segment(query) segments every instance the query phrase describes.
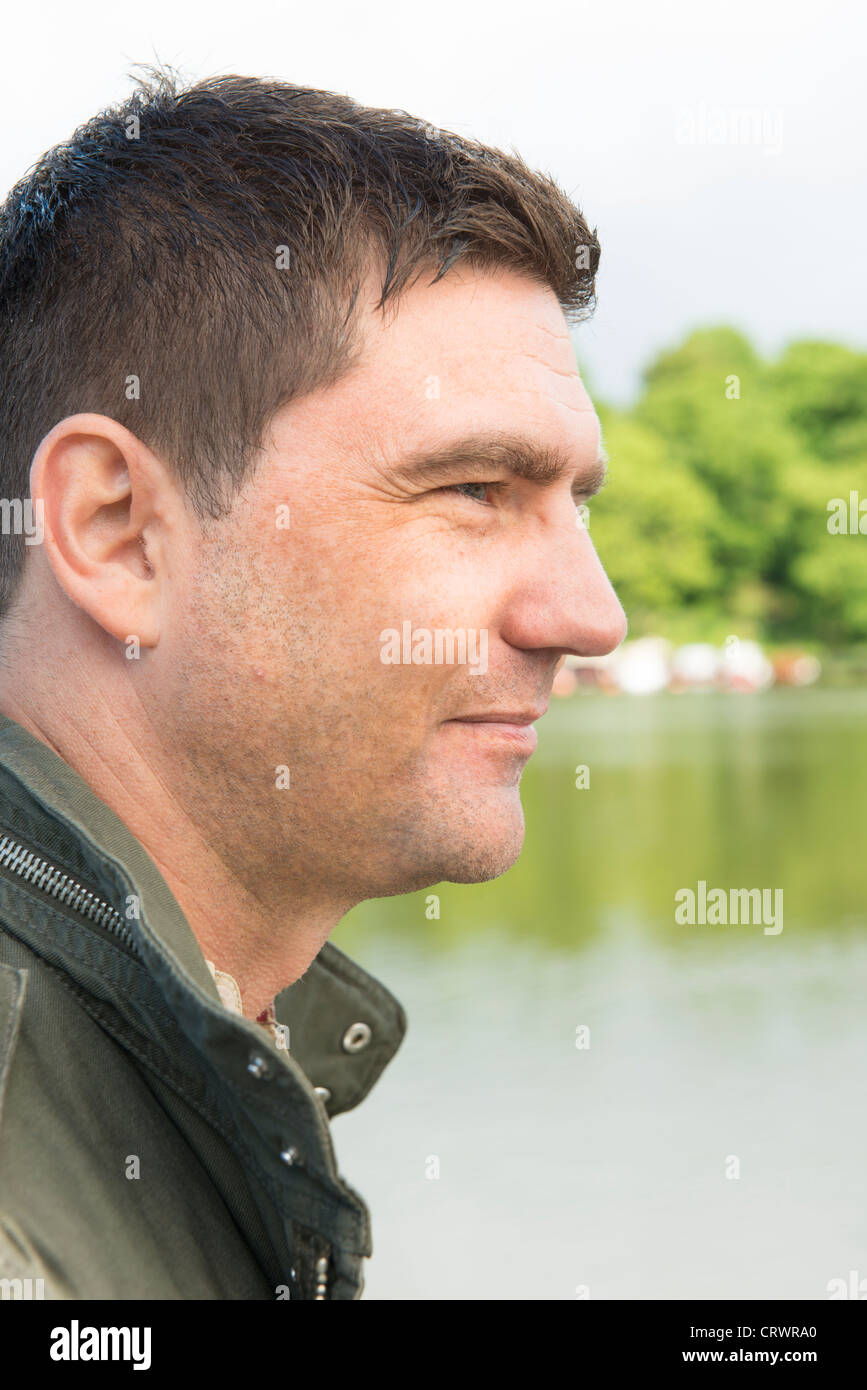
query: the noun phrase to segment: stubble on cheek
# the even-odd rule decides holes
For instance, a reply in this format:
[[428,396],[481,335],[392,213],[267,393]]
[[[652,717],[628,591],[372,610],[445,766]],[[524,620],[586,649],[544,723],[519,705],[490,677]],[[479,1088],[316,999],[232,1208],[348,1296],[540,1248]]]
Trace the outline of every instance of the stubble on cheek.
[[[449,687],[456,674],[436,667],[382,664],[380,632],[407,617],[427,618],[420,595],[408,595],[394,556],[343,558],[337,571],[334,556],[308,554],[290,565],[287,549],[255,544],[226,530],[212,547],[191,595],[181,719],[192,778],[208,789],[209,813],[230,821],[238,852],[266,862],[277,853],[316,876],[332,875],[361,896],[385,896],[442,881],[475,882],[499,875],[515,861],[524,838],[516,769],[475,768],[440,737],[440,716],[451,709]],[[289,787],[279,792],[275,785],[279,768],[287,769]]]

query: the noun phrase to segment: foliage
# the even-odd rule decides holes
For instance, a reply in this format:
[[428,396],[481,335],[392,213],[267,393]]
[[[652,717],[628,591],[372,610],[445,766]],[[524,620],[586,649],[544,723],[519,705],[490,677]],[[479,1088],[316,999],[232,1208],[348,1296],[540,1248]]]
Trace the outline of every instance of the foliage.
[[[591,507],[591,534],[629,616],[633,635],[652,630],[672,637],[717,640],[718,632],[737,632],[766,640],[837,644],[867,639],[867,355],[834,343],[804,341],[791,344],[774,364],[760,359],[744,336],[728,327],[694,331],[679,348],[662,353],[646,372],[640,398],[629,411],[598,406],[610,461],[610,482]],[[854,493],[856,509],[862,501],[864,533],[834,534],[829,530],[830,503]]]

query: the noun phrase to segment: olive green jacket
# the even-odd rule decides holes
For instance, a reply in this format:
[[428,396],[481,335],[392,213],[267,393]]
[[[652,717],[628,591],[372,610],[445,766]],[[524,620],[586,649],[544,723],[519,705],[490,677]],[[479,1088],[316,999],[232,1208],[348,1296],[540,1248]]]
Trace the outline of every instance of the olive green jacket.
[[0,715],[0,1266],[1,1296],[100,1299],[356,1299],[363,1289],[362,1261],[372,1253],[369,1214],[362,1198],[338,1175],[329,1120],[364,1099],[399,1046],[407,1026],[402,1007],[385,988],[328,942],[302,978],[277,996],[275,1017],[289,1028],[289,1052],[279,1050],[263,1027],[226,1009],[189,925],[159,871],[127,827],[62,759],[13,721]]

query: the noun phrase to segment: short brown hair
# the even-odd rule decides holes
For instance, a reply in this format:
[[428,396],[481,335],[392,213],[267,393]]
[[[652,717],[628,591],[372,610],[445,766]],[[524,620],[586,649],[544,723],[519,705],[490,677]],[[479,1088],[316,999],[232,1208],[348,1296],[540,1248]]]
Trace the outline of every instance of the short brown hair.
[[[225,75],[182,88],[171,71],[150,68],[127,101],[95,117],[38,161],[0,208],[0,454],[4,497],[26,499],[32,458],[43,436],[65,416],[88,410],[110,416],[132,431],[174,469],[200,518],[223,516],[247,476],[268,420],[287,401],[337,380],[355,360],[354,311],[361,280],[373,268],[382,270],[381,309],[429,267],[437,280],[456,262],[517,269],[551,288],[571,323],[592,313],[599,244],[578,209],[549,176],[529,170],[520,158],[430,126],[404,112],[362,106],[346,96],[270,80]],[[0,544],[0,616],[8,610],[23,568],[24,537],[7,534]]]

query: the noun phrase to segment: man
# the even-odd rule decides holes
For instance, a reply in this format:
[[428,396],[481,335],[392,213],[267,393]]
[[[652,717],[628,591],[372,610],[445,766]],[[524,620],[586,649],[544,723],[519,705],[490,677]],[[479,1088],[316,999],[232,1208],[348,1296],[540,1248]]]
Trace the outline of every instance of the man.
[[5,514],[0,644],[0,1274],[58,1298],[359,1298],[371,1242],[367,1208],[337,1171],[328,1120],[360,1103],[399,1046],[406,1024],[398,1001],[327,940],[353,904],[446,881],[477,882],[502,874],[518,857],[524,832],[518,785],[561,657],[607,653],[623,639],[626,621],[576,509],[600,486],[604,469],[598,420],[576,371],[567,325],[592,308],[598,241],[555,183],[507,155],[327,92],[227,76],[181,90],[159,73],[119,109],[103,114],[43,158],[7,199],[0,226],[0,406]]

